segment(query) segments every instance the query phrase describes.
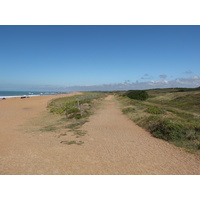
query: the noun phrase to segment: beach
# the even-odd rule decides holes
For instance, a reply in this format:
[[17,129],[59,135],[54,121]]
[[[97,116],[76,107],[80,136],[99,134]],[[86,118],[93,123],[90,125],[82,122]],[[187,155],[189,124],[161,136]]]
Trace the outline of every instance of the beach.
[[[114,96],[110,95],[103,99],[99,108],[90,116],[89,121],[82,126],[81,130],[86,131],[85,135],[78,138],[83,145],[72,144],[68,145],[61,142],[69,139],[73,140],[77,139],[75,133],[68,131],[64,128],[62,130],[48,131],[43,128],[49,128],[54,123],[60,123],[61,119],[60,115],[51,114],[47,109],[48,102],[55,98],[74,95],[79,93],[71,93],[73,94],[34,97],[22,99],[18,98],[13,98],[0,101],[0,109],[1,113],[0,118],[0,175],[74,175],[83,174],[88,175],[109,174],[107,175],[118,174],[130,175],[139,174],[200,174],[200,163],[199,156],[188,153],[181,149],[165,141],[153,137],[147,132],[133,123],[120,111],[118,103]],[[62,122],[65,128],[66,122]]]
[[[30,134],[26,134],[22,129],[25,124],[35,118],[40,117],[43,112],[47,112],[47,103],[52,99],[61,97],[70,96],[74,95],[79,93],[73,93],[69,94],[57,95],[42,96],[38,96],[22,99],[19,97],[9,98],[5,100],[0,100],[0,174],[36,174],[40,173],[38,168],[33,166],[36,164],[34,159],[31,160],[38,151],[39,150],[44,148],[44,144],[40,140],[38,137],[34,137]],[[39,161],[41,157],[38,157],[37,162]]]

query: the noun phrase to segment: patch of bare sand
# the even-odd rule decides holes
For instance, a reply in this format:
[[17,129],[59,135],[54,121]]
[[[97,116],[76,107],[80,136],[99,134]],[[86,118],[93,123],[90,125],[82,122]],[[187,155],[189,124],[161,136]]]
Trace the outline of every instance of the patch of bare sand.
[[98,109],[97,113],[90,117],[89,122],[83,125],[81,129],[88,132],[79,139],[84,143],[80,145],[73,144],[69,145],[60,143],[61,140],[65,140],[68,136],[56,137],[55,133],[31,134],[25,134],[16,129],[22,124],[45,111],[46,104],[49,99],[42,97],[45,99],[34,98],[32,102],[22,103],[18,101],[12,104],[19,105],[17,109],[11,105],[6,108],[1,103],[7,102],[0,102],[0,110],[4,110],[3,114],[7,119],[1,116],[0,120],[1,124],[0,135],[0,174],[200,174],[200,161],[195,155],[187,153],[183,150],[179,149],[164,141],[155,138],[129,120],[122,114],[114,97],[110,95],[103,102],[100,109]]
[[[35,134],[35,138],[33,135],[22,132],[21,127],[31,121],[35,121],[35,117],[36,119],[40,119],[44,112],[46,112],[47,103],[52,99],[62,97],[75,95],[81,93],[74,93],[70,94],[59,95],[45,96],[38,96],[24,99],[16,98],[11,98],[4,100],[0,100],[0,174],[40,174],[38,168],[34,167],[42,158],[38,155],[40,150],[45,148],[45,142],[51,144],[52,140],[48,140],[42,141],[39,134]],[[27,129],[30,127],[26,127]]]

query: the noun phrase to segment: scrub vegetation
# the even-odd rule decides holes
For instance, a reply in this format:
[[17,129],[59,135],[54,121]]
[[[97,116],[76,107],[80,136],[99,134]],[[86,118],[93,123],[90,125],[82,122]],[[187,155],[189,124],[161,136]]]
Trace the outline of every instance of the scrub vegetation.
[[186,148],[190,152],[200,151],[200,88],[191,89],[183,88],[177,88],[173,89],[156,89],[147,91],[149,98],[143,101],[132,99],[125,95],[125,92],[119,92],[115,94],[117,94],[122,106],[122,112],[128,116],[129,118],[148,131],[155,137],[168,141],[176,145],[177,146]]
[[141,100],[142,101],[146,100],[149,96],[147,92],[142,90],[129,90],[129,91],[124,93],[123,96],[126,96],[132,99]]
[[[57,128],[56,124],[46,126],[40,130],[44,131],[53,131],[58,130],[58,132],[62,132],[64,130],[68,131],[64,133],[59,133],[58,138],[64,137],[69,140],[63,140],[59,143],[71,145],[72,144],[82,145],[85,142],[81,141],[76,141],[76,138],[77,139],[86,135],[86,132],[82,130],[79,130],[84,123],[88,122],[88,120],[89,116],[93,113],[96,107],[99,103],[101,99],[105,96],[105,93],[99,92],[88,92],[80,95],[77,95],[69,97],[65,97],[54,99],[48,103],[48,109],[51,114],[62,117],[62,126],[60,126],[59,123]],[[70,140],[70,139],[74,139],[74,140]]]
[[89,113],[90,108],[92,105],[92,101],[99,99],[101,96],[102,98],[103,93],[94,93],[90,92],[92,93],[85,93],[82,95],[77,95],[69,97],[65,97],[52,100],[48,105],[48,107],[51,113],[66,115],[66,118],[70,119],[74,118],[78,119],[86,117]]

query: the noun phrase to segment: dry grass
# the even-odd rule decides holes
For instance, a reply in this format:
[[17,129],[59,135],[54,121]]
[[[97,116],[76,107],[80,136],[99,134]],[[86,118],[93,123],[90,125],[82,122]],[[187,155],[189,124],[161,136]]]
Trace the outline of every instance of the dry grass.
[[[151,94],[151,98],[145,102],[138,101],[127,98],[122,96],[118,98],[120,100],[123,113],[125,114],[132,120],[142,127],[149,131],[154,136],[168,141],[178,146],[183,147],[192,152],[199,151],[200,149],[200,116],[196,113],[200,112],[194,109],[200,104],[197,100],[199,98],[200,92],[193,92],[189,91],[185,92],[171,93],[164,93],[160,91],[160,93]],[[179,105],[185,105],[184,109],[180,106],[177,107],[177,99],[179,99]],[[192,111],[195,110],[195,112]]]

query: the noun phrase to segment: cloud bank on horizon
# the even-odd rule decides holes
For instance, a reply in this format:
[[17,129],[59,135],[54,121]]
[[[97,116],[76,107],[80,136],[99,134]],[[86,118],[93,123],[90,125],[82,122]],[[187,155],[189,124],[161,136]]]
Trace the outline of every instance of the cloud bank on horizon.
[[200,77],[197,75],[191,76],[187,78],[178,78],[170,80],[166,80],[167,76],[168,75],[162,74],[160,76],[160,80],[147,80],[153,77],[148,74],[144,74],[144,75],[145,76],[141,77],[141,81],[137,81],[133,82],[129,80],[125,80],[124,82],[120,83],[98,84],[100,85],[78,85],[70,86],[64,85],[66,86],[44,85],[27,85],[25,88],[23,85],[19,85],[13,88],[13,85],[8,86],[7,88],[3,87],[0,84],[0,90],[13,90],[22,91],[20,90],[27,91],[54,91],[62,92],[83,91],[109,91],[138,90],[143,90],[159,88],[193,88],[200,87]]
[[191,88],[200,87],[200,77],[196,75],[192,76],[188,78],[179,78],[172,80],[165,80],[166,76],[167,75],[160,75],[163,80],[158,80],[140,81],[132,82],[129,80],[127,80],[122,83],[114,83],[98,85],[86,85],[66,86],[56,86],[47,85],[36,88],[39,90],[64,91],[68,92],[75,91],[106,91],[127,90],[143,90],[147,89],[164,88]]

